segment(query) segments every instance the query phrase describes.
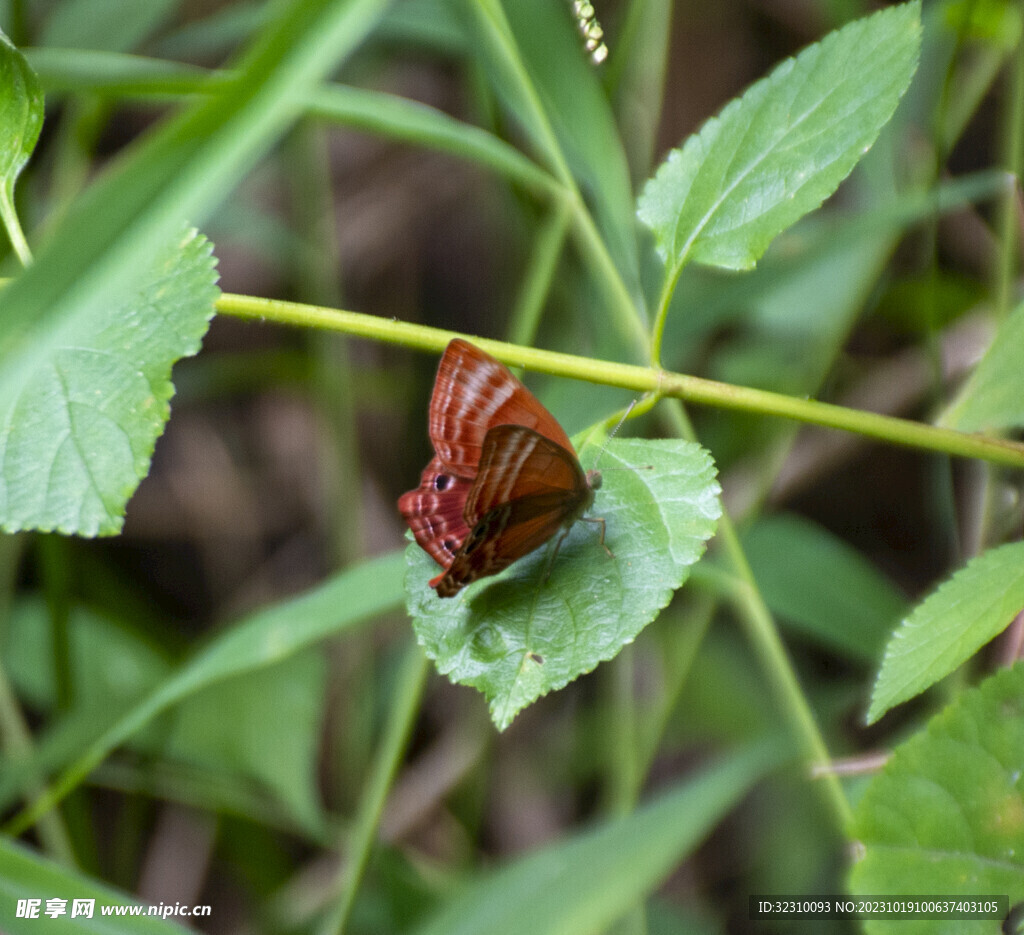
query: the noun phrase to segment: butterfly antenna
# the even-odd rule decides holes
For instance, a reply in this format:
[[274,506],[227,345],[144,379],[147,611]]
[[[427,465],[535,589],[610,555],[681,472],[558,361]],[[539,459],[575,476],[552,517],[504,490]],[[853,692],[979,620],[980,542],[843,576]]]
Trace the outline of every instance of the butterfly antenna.
[[615,424],[609,433],[594,461],[594,468],[595,470],[608,445],[617,433],[638,403],[638,400],[634,398]]

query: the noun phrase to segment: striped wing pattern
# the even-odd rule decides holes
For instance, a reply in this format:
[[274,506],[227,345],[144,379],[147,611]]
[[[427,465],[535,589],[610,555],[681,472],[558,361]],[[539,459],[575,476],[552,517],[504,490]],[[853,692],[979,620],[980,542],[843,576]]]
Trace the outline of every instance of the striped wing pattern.
[[580,517],[593,502],[593,490],[560,424],[505,366],[467,341],[457,339],[450,342],[440,362],[429,410],[429,435],[436,454],[421,475],[421,486],[402,495],[397,505],[419,544],[444,570],[429,583],[441,597],[451,597],[473,580],[495,574],[535,549]]
[[502,425],[491,429],[486,436],[478,475],[468,496],[464,513],[470,532],[445,572],[431,582],[440,596],[449,596],[481,577],[496,574],[518,559],[532,552],[561,530],[571,525],[592,503],[594,494],[574,454],[534,431],[522,426]]
[[573,450],[567,435],[557,421],[526,387],[500,362],[464,340],[454,339],[448,346],[441,360],[429,408],[429,436],[437,456],[448,469],[463,476],[475,476],[488,430],[502,424],[526,426],[533,429],[569,451]]

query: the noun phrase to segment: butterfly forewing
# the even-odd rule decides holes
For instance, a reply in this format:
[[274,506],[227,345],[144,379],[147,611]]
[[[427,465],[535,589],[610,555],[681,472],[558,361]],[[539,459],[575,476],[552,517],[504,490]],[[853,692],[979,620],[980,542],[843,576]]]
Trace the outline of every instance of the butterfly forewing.
[[556,497],[550,495],[497,507],[481,519],[473,529],[446,570],[429,582],[441,597],[452,596],[464,587],[480,578],[498,574],[514,562],[538,548],[553,537],[563,526],[564,510]]
[[446,467],[461,476],[474,476],[481,457],[484,440],[489,429],[502,424],[518,425],[531,428],[571,451],[571,443],[561,426],[534,396],[501,363],[466,341],[455,339],[449,343],[440,363],[429,409],[429,434],[436,453]]

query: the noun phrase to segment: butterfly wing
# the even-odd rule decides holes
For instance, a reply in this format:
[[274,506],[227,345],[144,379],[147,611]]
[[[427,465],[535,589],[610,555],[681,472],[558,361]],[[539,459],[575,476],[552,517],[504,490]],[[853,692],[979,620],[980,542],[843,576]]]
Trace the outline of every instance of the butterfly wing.
[[398,502],[399,510],[413,533],[417,543],[444,568],[449,565],[469,532],[469,528],[464,519],[464,506],[473,481],[452,474],[446,470],[439,458],[434,457],[421,474],[421,486],[402,495]]
[[561,501],[565,503],[567,513],[573,512],[578,500],[585,498],[589,490],[585,475],[571,447],[567,448],[540,433],[522,425],[499,425],[487,432],[477,475],[466,501],[464,513],[467,524],[472,528],[484,515],[502,505],[536,499]]
[[480,578],[499,573],[511,563],[533,551],[582,514],[593,501],[593,492],[573,452],[529,428],[515,425],[502,425],[491,429],[485,439],[477,477],[466,499],[464,517],[470,530],[445,571],[430,582],[440,597],[452,596],[466,585]]
[[470,343],[457,338],[450,342],[440,362],[429,408],[429,434],[436,454],[422,474],[420,487],[401,496],[398,505],[418,544],[446,570],[430,582],[442,596],[450,596],[471,580],[496,573],[518,558],[535,549],[587,508],[593,495],[565,432],[550,413],[505,366]]
[[440,363],[429,407],[429,435],[438,458],[453,474],[473,478],[476,474],[488,431],[498,425],[518,425],[532,429],[569,452],[573,450],[567,435],[556,420],[526,387],[502,364],[470,343],[460,339],[449,342]]

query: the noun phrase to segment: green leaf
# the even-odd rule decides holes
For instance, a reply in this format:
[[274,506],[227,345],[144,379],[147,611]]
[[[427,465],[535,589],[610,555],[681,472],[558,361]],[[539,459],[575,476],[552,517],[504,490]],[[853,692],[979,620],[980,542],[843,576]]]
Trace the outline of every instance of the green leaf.
[[583,935],[603,931],[646,896],[708,833],[736,805],[765,770],[769,760],[762,750],[746,751],[710,768],[626,817],[609,822],[516,861],[498,871],[449,904],[415,935],[507,935]]
[[121,529],[126,502],[148,472],[152,451],[168,417],[173,386],[170,380],[171,367],[180,358],[197,352],[219,295],[209,243],[193,231],[153,260],[136,291],[115,306],[95,307],[67,322],[65,327],[36,349],[34,367],[17,387],[6,385],[0,399],[0,526],[9,532],[30,528],[88,535],[116,533]]
[[917,64],[920,41],[920,4],[915,2],[888,9],[847,25],[783,63],[708,122],[678,150],[673,151],[644,190],[639,201],[639,216],[654,232],[660,254],[673,269],[690,260],[731,269],[751,269],[775,237],[831,194],[873,143],[908,86]]
[[120,304],[137,283],[136,277],[187,223],[200,223],[222,202],[257,159],[279,139],[301,111],[303,96],[354,49],[382,12],[387,0],[291,0],[271,4],[272,14],[238,68],[237,77],[154,130],[124,153],[72,204],[37,253],[35,262],[5,288],[0,328],[0,399],[6,404],[34,374],[40,357],[46,357],[63,329],[79,327],[102,309]]
[[918,605],[896,630],[887,647],[882,667],[875,685],[867,723],[872,723],[897,704],[920,693],[953,671],[1004,629],[1024,606],[1024,542],[1016,542],[989,550],[973,559]]
[[[169,664],[166,658],[134,632],[85,607],[75,605],[69,609],[68,627],[70,676],[74,689],[74,708],[89,708],[109,713],[122,710],[137,700],[168,674]],[[22,701],[40,713],[52,713],[57,707],[58,692],[54,667],[55,650],[52,617],[42,597],[34,595],[17,599],[7,616],[0,640],[0,656],[4,661],[5,672],[15,686]]]
[[[0,837],[0,926],[7,935],[36,935],[43,930],[52,935],[170,935],[188,935],[192,930],[154,916],[145,915],[147,905],[135,897],[99,883],[93,879],[43,857],[9,838]],[[16,918],[16,907],[19,899],[42,899],[39,918]],[[80,916],[70,919],[73,899],[95,899],[93,918]],[[142,906],[142,914],[138,916],[101,915],[101,906]],[[67,899],[66,914],[53,918],[44,914],[48,898]]]
[[476,687],[488,698],[493,722],[503,730],[522,707],[612,658],[652,620],[686,579],[690,567],[700,558],[720,516],[719,488],[710,455],[697,444],[681,441],[614,440],[600,460],[604,481],[590,515],[604,518],[611,559],[598,543],[598,533],[587,523],[578,523],[562,544],[547,581],[544,580],[552,544],[519,561],[500,575],[477,582],[451,599],[439,599],[426,583],[438,572],[434,562],[414,543],[407,550],[408,607],[418,639],[440,670],[454,681]]
[[457,120],[439,110],[416,101],[383,92],[327,83],[315,89],[309,96],[309,110],[311,114],[337,122],[341,125],[360,129],[385,138],[402,140],[418,147],[433,148],[487,167],[504,175],[517,183],[529,186],[536,192],[550,192],[555,183],[553,179],[520,152],[494,135],[480,128]]
[[[637,248],[629,167],[612,110],[601,84],[601,72],[593,66],[581,48],[581,39],[562,9],[544,0],[519,0],[504,7],[531,79],[541,97],[546,118],[550,121],[574,175],[593,203],[594,213],[611,252],[631,292],[640,296]],[[501,84],[497,88],[523,118],[526,109]]]
[[943,424],[963,431],[1000,430],[1024,426],[1024,369],[1020,366],[1024,354],[1024,304],[1020,304],[1002,323],[991,345],[971,376],[957,400],[941,420]]
[[770,608],[805,633],[843,652],[875,664],[891,625],[904,613],[906,603],[891,583],[860,554],[827,531],[811,522],[794,515],[778,515],[760,519],[743,538],[744,549],[759,586]]
[[[308,114],[387,138],[408,142],[422,148],[431,148],[483,165],[538,193],[550,194],[557,185],[554,179],[514,147],[479,127],[462,122],[429,105],[389,93],[327,82],[310,90],[304,98]],[[231,72],[207,70],[190,65],[129,54],[78,49],[33,48],[25,55],[49,95],[87,92],[112,97],[138,97],[208,93],[218,84],[227,84],[233,78]]]
[[90,49],[116,51],[130,51],[173,19],[180,0],[147,0],[143,3],[127,3],[123,0],[67,0],[53,8],[46,21],[39,45],[66,49]]
[[984,42],[998,47],[1013,49],[1019,41],[1021,32],[1021,13],[1019,6],[1007,0],[954,0],[939,7],[943,25],[961,42],[967,40]]
[[[402,592],[401,575],[403,556],[397,551],[350,568],[307,593],[256,612],[224,632],[151,691],[138,704],[112,724],[97,739],[87,738],[84,752],[80,745],[72,752],[79,757],[63,774],[51,793],[20,818],[29,824],[36,812],[42,812],[72,790],[106,756],[161,713],[206,688],[243,673],[255,671],[278,662],[324,638],[346,631],[371,617],[400,604]],[[24,783],[32,777],[37,763],[20,764],[19,780]],[[46,762],[46,751],[40,750],[38,756]]]
[[124,53],[93,50],[37,47],[26,51],[26,56],[48,96],[92,94],[99,96],[134,98],[209,93],[218,81],[229,81],[227,73],[206,70],[193,65]]
[[300,825],[312,829],[322,828],[324,821],[317,797],[316,771],[326,684],[326,664],[322,653],[307,650],[274,665],[214,684],[185,701],[177,713],[165,752],[176,759],[238,779],[248,778],[273,793]]
[[[538,161],[561,182],[579,189],[600,229],[603,245],[595,251],[588,222],[578,221],[581,245],[602,276],[608,274],[594,254],[607,250],[617,269],[619,286],[624,286],[632,300],[624,304],[643,307],[632,191],[628,165],[612,111],[596,70],[586,60],[580,39],[564,6],[543,0],[517,0],[503,5],[499,0],[477,0],[469,5],[474,31],[470,48],[485,69],[496,94],[520,124]],[[610,342],[607,353],[644,344],[635,321],[624,312],[622,301],[596,303],[591,310],[609,315],[608,327],[594,329],[595,340]],[[554,198],[554,204],[576,202],[563,191]]]
[[[1024,666],[1019,664],[987,679],[980,687],[963,693],[956,702],[931,720],[926,730],[898,746],[880,774],[872,780],[858,806],[853,830],[865,853],[851,872],[851,893],[901,895],[945,894],[969,897],[991,894],[1008,895],[1011,906],[1024,898]],[[999,933],[999,922],[927,921],[873,921],[865,923],[866,930],[877,935],[939,935],[968,932]]]
[[0,30],[0,219],[9,227],[17,222],[14,216],[14,188],[16,179],[32,154],[41,131],[44,115],[44,103],[42,91],[35,75],[23,56]]

